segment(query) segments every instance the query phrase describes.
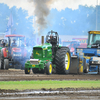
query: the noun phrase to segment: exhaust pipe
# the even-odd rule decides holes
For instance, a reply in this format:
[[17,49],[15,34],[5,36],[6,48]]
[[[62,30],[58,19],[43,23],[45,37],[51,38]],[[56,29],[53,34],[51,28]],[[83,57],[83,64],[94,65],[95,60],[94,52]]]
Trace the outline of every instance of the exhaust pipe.
[[42,46],[44,43],[44,37],[43,35],[41,40]]

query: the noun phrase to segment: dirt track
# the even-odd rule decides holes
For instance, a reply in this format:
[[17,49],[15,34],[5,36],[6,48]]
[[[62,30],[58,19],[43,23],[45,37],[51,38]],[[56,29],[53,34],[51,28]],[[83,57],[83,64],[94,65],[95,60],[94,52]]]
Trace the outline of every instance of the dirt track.
[[95,74],[93,75],[83,74],[85,75],[73,75],[75,74],[71,75],[60,75],[54,74],[50,75],[42,74],[34,74],[33,75],[32,70],[30,74],[26,74],[25,75],[24,70],[12,69],[8,69],[10,70],[0,70],[0,81],[10,81],[25,80],[100,80],[100,75]]
[[[38,100],[36,99],[41,100],[53,100],[51,99],[56,100],[67,99],[72,100],[74,99],[78,100],[76,99],[87,100],[99,100],[100,98],[100,88],[89,90],[87,89],[83,90],[82,88],[78,89],[68,89],[70,88],[66,89],[60,88],[61,89],[52,90],[54,89],[48,90],[44,89],[40,90],[43,91],[38,94],[36,94],[37,92],[34,94],[34,92],[36,90],[19,91],[17,90],[0,90],[0,99],[5,100],[7,99],[8,100],[12,99],[17,100],[28,100],[26,99],[30,100],[34,100],[32,99]],[[0,70],[0,81],[9,81],[26,80],[100,80],[100,75],[94,74],[96,75],[90,75],[86,74],[82,75],[57,75],[55,74],[51,75],[41,74],[34,74],[33,75],[32,70],[30,74],[26,74],[25,75],[24,70],[10,69],[8,70]],[[47,93],[49,94],[44,93],[44,91],[56,91],[56,93]],[[23,92],[21,95],[20,92]],[[14,94],[9,94],[9,93],[13,93]],[[26,93],[27,91],[28,93],[28,94]],[[33,92],[32,92],[30,91],[34,91]]]

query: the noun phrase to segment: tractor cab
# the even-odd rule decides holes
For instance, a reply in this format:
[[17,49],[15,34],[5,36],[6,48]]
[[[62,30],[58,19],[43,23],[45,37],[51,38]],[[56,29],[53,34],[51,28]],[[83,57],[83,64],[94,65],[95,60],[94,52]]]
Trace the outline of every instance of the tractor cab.
[[25,48],[24,41],[25,36],[21,35],[17,35],[13,34],[15,35],[6,35],[7,39],[8,37],[8,42],[7,47],[10,54],[12,56],[13,53],[11,52],[21,52],[23,50],[21,50],[24,46]]
[[88,34],[88,41],[87,48],[100,48],[100,31],[89,31]]
[[24,47],[25,45],[24,44],[24,40],[25,36],[21,35],[6,35],[7,38],[8,36],[8,47],[12,47],[10,48],[16,47],[16,48],[20,47]]

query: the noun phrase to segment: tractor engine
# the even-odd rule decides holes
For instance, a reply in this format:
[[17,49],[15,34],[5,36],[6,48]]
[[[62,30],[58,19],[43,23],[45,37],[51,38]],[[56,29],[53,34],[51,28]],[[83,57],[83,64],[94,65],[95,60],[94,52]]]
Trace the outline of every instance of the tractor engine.
[[43,46],[39,47],[34,47],[33,50],[33,55],[32,55],[34,59],[35,60],[31,59],[30,58],[30,63],[33,64],[37,64],[41,61],[39,60],[47,60],[51,59],[52,55],[51,45],[44,45],[46,46],[41,47]]

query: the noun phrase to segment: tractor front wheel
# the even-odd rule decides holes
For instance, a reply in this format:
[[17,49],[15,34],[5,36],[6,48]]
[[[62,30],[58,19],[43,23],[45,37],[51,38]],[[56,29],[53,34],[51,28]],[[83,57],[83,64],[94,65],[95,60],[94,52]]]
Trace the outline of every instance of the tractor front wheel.
[[55,58],[56,69],[56,73],[59,74],[68,74],[69,72],[69,71],[71,64],[71,57],[69,48],[65,47],[61,47],[61,48],[57,50]]
[[89,67],[86,63],[86,69],[84,69],[84,73],[88,73],[89,71]]
[[83,69],[84,73],[88,73],[89,71],[89,66],[86,62],[86,60],[85,58],[83,63],[84,71]]
[[9,68],[9,60],[8,59],[4,59],[4,67],[7,71]]
[[52,63],[50,62],[49,61],[46,65],[46,73],[47,75],[51,75],[52,73],[53,68],[52,67]]
[[30,74],[30,69],[25,68],[25,74]]

